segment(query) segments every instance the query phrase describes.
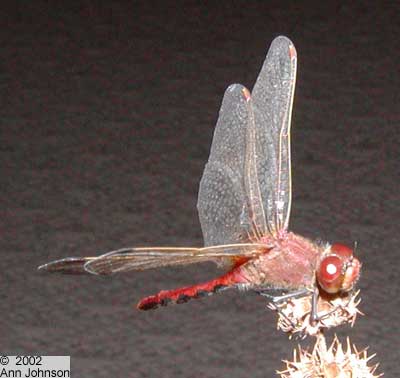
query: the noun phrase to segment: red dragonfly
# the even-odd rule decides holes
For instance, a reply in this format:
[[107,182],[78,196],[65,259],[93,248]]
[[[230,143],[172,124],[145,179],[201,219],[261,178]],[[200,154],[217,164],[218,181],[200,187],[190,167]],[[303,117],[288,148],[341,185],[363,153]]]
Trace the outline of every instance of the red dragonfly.
[[[322,292],[337,294],[350,292],[359,277],[361,263],[353,255],[353,250],[345,245],[316,243],[288,230],[291,202],[290,126],[296,75],[297,57],[295,47],[288,38],[280,36],[273,41],[252,92],[238,84],[230,85],[225,93],[214,135],[209,159],[201,179],[197,206],[205,243],[203,248],[158,247],[124,248],[95,257],[70,257],[39,266],[40,270],[69,273],[86,273],[103,275],[175,265],[182,265],[212,261],[228,270],[225,274],[207,282],[173,290],[167,290],[141,300],[137,306],[142,311],[173,303],[183,303],[191,299],[210,295],[228,288],[252,290],[269,297],[274,303],[294,297],[312,296],[314,305]],[[280,296],[268,294],[280,292]]]

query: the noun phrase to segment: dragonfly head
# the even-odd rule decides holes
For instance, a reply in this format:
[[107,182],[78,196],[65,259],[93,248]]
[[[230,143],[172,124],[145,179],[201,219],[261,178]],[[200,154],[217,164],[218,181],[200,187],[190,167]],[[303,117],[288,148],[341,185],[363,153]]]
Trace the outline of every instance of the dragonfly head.
[[359,260],[353,256],[353,250],[345,245],[336,243],[332,245],[324,254],[319,264],[317,271],[317,280],[322,289],[328,293],[332,293],[347,292],[351,290],[357,281],[360,274],[361,264]]

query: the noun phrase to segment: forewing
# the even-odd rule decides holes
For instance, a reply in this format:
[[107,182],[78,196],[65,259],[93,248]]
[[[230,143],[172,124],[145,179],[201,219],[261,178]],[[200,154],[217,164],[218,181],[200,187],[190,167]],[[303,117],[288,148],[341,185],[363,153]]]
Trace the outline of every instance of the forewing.
[[121,272],[125,272],[135,270],[142,270],[174,265],[184,265],[209,261],[220,262],[218,261],[239,257],[251,257],[260,253],[265,246],[257,244],[236,244],[234,245],[225,245],[206,248],[191,248],[157,247],[131,248],[113,251],[90,260],[84,265],[84,269],[89,273],[106,275]]
[[209,159],[201,179],[197,206],[204,239],[205,246],[220,245],[241,242],[247,239],[247,234],[250,228],[250,222],[246,205],[243,181],[243,172],[244,166],[246,130],[248,119],[248,108],[244,94],[245,88],[239,84],[234,84],[227,88],[224,96],[213,138]]
[[244,243],[200,248],[157,247],[125,248],[106,253],[97,257],[70,257],[50,262],[37,268],[42,271],[72,274],[80,274],[87,273],[103,275],[108,275],[121,272],[126,272],[134,270],[142,270],[174,265],[184,265],[208,261],[212,261],[224,265],[224,263],[246,257],[250,258],[256,256],[265,250],[265,245],[252,243]]
[[290,215],[291,201],[291,171],[290,148],[290,126],[296,75],[297,55],[293,44],[287,37],[279,36],[272,43],[251,95],[253,104],[256,132],[256,166],[264,210],[267,218],[267,226],[270,233],[274,235],[279,231],[287,229]]

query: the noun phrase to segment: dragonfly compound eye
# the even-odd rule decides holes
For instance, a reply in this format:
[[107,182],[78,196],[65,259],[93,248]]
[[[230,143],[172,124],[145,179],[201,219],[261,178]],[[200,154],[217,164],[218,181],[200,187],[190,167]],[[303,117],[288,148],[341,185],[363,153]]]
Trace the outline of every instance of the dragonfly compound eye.
[[353,255],[353,250],[344,244],[336,243],[331,246],[331,252],[338,256],[339,256],[346,259],[351,258]]
[[317,278],[318,282],[322,288],[324,290],[328,293],[335,293],[339,292],[342,288],[343,277],[343,262],[341,258],[335,255],[331,255],[324,258],[321,262],[319,268],[317,272]]

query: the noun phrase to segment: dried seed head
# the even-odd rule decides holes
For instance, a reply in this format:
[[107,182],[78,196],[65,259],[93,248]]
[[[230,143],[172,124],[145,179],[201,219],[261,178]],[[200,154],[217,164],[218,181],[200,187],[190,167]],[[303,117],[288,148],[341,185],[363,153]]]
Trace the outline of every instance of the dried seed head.
[[304,378],[308,377],[329,378],[378,378],[384,374],[374,375],[378,365],[368,366],[368,362],[376,355],[367,356],[366,349],[360,352],[357,351],[356,347],[351,345],[349,339],[347,339],[347,347],[345,352],[342,346],[336,335],[330,347],[327,348],[324,336],[321,333],[317,338],[316,344],[311,352],[304,350],[299,346],[298,353],[295,349],[293,361],[284,361],[287,369],[277,372],[281,378]]
[[359,291],[355,293],[348,293],[341,296],[336,296],[332,298],[324,298],[320,296],[318,300],[318,320],[314,322],[311,321],[311,296],[294,299],[290,299],[283,303],[278,305],[273,303],[269,303],[268,307],[278,312],[278,319],[277,328],[289,334],[289,337],[295,336],[303,338],[309,335],[317,335],[321,329],[335,327],[339,325],[349,323],[353,326],[358,314],[362,314],[357,308],[361,300],[357,298]]

